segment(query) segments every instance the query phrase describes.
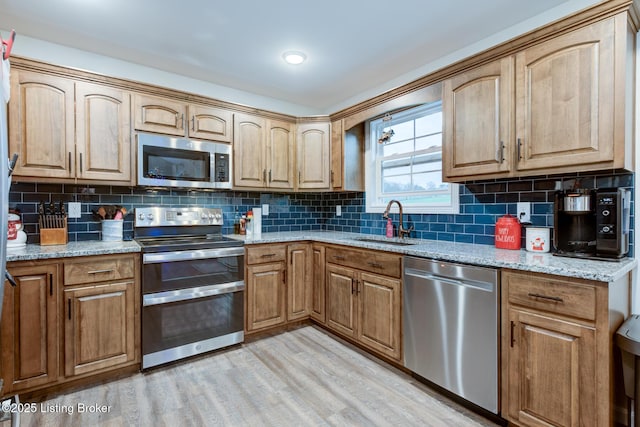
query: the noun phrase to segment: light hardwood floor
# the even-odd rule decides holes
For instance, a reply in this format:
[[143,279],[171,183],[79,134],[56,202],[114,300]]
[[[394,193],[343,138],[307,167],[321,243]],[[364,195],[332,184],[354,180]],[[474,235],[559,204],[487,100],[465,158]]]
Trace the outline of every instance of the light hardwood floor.
[[[279,426],[494,426],[491,422],[438,395],[409,376],[313,326],[308,326],[247,343],[208,355],[106,383],[56,396],[50,396],[38,402],[38,411],[34,414],[22,414],[21,426]],[[112,408],[106,413],[78,413],[78,403],[89,405],[108,405]],[[54,412],[59,407],[73,407],[73,414]],[[48,413],[41,412],[40,405],[55,410]]]

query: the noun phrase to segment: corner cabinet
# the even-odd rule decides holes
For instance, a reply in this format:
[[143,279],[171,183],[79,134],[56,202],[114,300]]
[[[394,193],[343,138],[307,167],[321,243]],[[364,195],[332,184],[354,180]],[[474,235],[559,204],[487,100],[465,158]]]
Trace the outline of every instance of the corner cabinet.
[[19,155],[14,175],[19,177],[46,178],[61,182],[70,181],[110,181],[129,184],[131,180],[131,163],[133,155],[131,144],[130,107],[130,93],[112,87],[79,81],[52,75],[17,69],[11,73],[12,96],[8,105],[9,128],[9,151]]
[[338,247],[327,247],[325,252],[326,260],[326,327],[360,344],[381,355],[397,361],[401,360],[401,303],[402,299],[401,272],[402,256],[394,254]]
[[271,120],[258,116],[243,114],[236,114],[234,124],[234,140],[233,144],[234,166],[234,187],[265,188],[294,189],[294,147],[295,125],[287,122]]
[[0,336],[2,343],[2,354],[1,370],[4,383],[2,393],[13,394],[25,390],[48,385],[57,382],[59,375],[60,331],[58,326],[59,288],[59,264],[44,264],[25,263],[15,268],[10,264],[8,269],[18,285],[14,288],[5,281],[5,287]]
[[298,177],[297,188],[302,190],[311,189],[330,189],[330,123],[306,123],[298,124],[297,129],[296,148],[297,146],[297,175]]
[[245,308],[246,314],[245,331],[250,332],[280,325],[286,323],[286,274],[285,265],[287,252],[286,245],[260,245],[246,247],[246,272],[245,276],[246,286],[246,301]]
[[527,48],[513,55],[452,77],[444,82],[443,101],[445,136],[443,155],[443,176],[448,182],[506,176],[520,176],[613,169],[632,169],[631,153],[633,117],[631,105],[634,94],[630,82],[635,70],[634,56],[635,40],[625,12],[574,30]]
[[604,283],[532,273],[505,271],[502,275],[502,416],[514,424],[524,426],[552,425],[561,426],[614,426],[615,405],[625,406],[626,401],[620,382],[613,379],[620,375],[612,336],[629,313],[629,280],[627,276],[614,283]]
[[140,94],[134,94],[134,117],[135,129],[145,131],[161,133],[170,135],[232,143],[233,134],[233,113],[228,110],[197,104],[189,104],[172,99]]

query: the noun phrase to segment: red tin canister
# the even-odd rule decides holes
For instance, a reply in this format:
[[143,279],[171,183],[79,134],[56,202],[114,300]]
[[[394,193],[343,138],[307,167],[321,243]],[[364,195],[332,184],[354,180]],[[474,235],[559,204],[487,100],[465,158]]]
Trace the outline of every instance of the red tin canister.
[[497,220],[495,227],[495,244],[496,248],[509,249],[513,249],[517,250],[521,248],[521,225],[517,218],[508,214],[501,217]]

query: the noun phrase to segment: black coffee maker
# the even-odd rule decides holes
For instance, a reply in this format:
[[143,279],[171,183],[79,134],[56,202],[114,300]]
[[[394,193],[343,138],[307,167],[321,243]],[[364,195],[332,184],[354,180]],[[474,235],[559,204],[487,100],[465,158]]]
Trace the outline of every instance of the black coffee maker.
[[629,248],[630,201],[631,195],[630,190],[619,188],[606,188],[602,189],[584,189],[561,191],[556,193],[555,197],[554,220],[554,239],[555,255],[595,259],[617,260],[626,256]]

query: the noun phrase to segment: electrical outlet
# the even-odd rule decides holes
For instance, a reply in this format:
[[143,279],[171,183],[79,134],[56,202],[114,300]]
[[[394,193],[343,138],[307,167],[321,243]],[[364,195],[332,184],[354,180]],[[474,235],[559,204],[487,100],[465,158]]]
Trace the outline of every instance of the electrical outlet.
[[262,216],[268,216],[269,214],[269,204],[262,204]]
[[80,218],[81,216],[81,203],[79,202],[69,202],[68,205],[68,218]]
[[528,202],[518,202],[517,205],[517,215],[516,215],[518,219],[521,223],[531,223],[531,204]]
[[342,209],[341,205],[336,205],[336,216],[341,216],[342,214]]

